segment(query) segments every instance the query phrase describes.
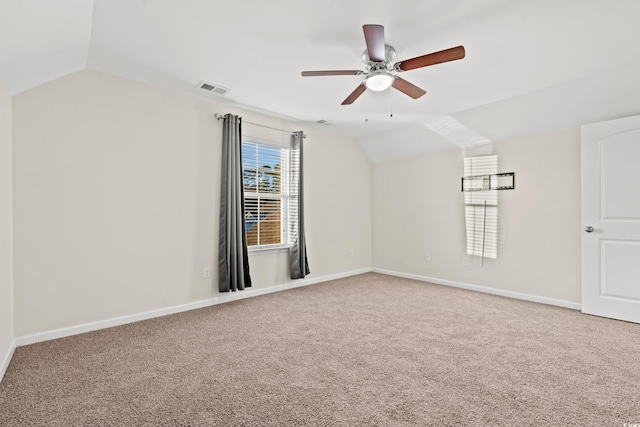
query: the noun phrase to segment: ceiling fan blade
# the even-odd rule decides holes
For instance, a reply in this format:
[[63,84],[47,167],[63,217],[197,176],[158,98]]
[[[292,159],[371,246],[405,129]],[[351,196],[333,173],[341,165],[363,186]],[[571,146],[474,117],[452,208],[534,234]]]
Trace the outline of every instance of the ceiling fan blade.
[[300,74],[305,77],[312,76],[327,76],[350,75],[359,75],[363,73],[361,70],[329,70],[325,71],[304,71]]
[[458,46],[456,47],[429,54],[398,62],[395,64],[395,68],[402,71],[407,71],[413,69],[419,68],[455,60],[461,59],[465,57],[465,50],[463,46]]
[[414,99],[416,99],[426,94],[426,91],[401,78],[396,76],[393,82],[392,86],[396,89],[400,91]]
[[360,84],[342,103],[341,105],[349,105],[353,103],[361,94],[365,92],[366,88],[365,84]]
[[363,30],[369,57],[372,62],[383,62],[386,60],[385,49],[385,44],[384,27],[380,25],[367,24],[363,26]]

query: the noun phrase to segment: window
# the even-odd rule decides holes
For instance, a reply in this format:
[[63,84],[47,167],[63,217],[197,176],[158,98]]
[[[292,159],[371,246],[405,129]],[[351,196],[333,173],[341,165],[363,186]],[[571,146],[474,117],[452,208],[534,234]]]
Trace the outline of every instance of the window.
[[[488,191],[474,191],[464,192],[466,233],[467,239],[467,254],[489,258],[497,258],[498,224],[498,191],[493,189]],[[463,159],[463,173],[465,177],[493,174],[497,174],[498,166],[498,158],[495,154],[490,156],[469,157]]]
[[288,149],[280,146],[243,140],[242,145],[243,182],[245,205],[245,229],[247,237],[247,243],[249,247],[275,247],[288,244],[287,227]]

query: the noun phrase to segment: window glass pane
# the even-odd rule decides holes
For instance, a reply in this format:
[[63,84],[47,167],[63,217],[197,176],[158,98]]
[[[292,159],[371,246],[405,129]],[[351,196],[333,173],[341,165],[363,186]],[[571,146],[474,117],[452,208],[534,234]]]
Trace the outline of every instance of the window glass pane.
[[249,198],[245,197],[245,231],[247,235],[247,242],[248,246],[258,245],[258,226],[259,218],[258,199]]
[[278,194],[282,194],[282,160],[283,156],[282,149],[247,142],[243,142],[242,148],[243,182],[244,188],[246,192],[252,192]]
[[277,199],[249,198],[245,197],[245,216],[247,240],[248,246],[280,244],[282,240],[281,200]]
[[243,179],[244,192],[257,192],[257,168],[258,156],[257,146],[254,144],[242,143],[242,157]]
[[274,221],[274,217],[277,216],[279,220],[280,212],[280,207],[281,201],[278,199],[260,199],[259,206],[260,204],[260,213],[259,217],[261,221]]
[[283,243],[283,229],[286,225],[283,209],[287,206],[285,200],[285,174],[288,163],[288,150],[280,148],[244,141],[242,147],[243,185],[245,193],[245,228],[248,246],[272,245]]
[[260,232],[259,241],[261,245],[273,245],[281,243],[282,229],[282,222],[280,218],[280,200],[261,199],[260,202]]
[[273,167],[268,165],[261,166],[258,170],[258,192],[264,193],[281,194],[281,175],[280,162]]
[[260,219],[259,244],[264,245],[281,243],[281,200],[263,199],[260,202]]

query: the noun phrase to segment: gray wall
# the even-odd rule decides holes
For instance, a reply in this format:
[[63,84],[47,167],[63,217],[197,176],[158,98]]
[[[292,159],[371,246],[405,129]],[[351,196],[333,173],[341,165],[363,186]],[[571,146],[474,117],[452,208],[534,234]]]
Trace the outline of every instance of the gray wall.
[[[497,260],[486,259],[482,268],[478,258],[472,256],[469,267],[462,266],[462,258],[465,254],[465,236],[463,198],[460,188],[463,152],[459,149],[441,152],[411,159],[373,165],[373,264],[375,268],[527,295],[576,304],[581,301],[580,266],[580,131],[572,130],[492,143],[493,153],[499,155],[499,171],[516,173],[516,189],[499,192],[499,243]],[[431,262],[425,262],[424,253],[430,252]]]
[[14,339],[13,277],[13,223],[12,168],[12,97],[2,84],[0,85],[0,380],[8,363],[8,358]]
[[[291,130],[302,128],[307,134],[305,167],[308,246],[313,279],[371,268],[478,286],[576,304],[580,303],[580,156],[578,131],[565,131],[494,143],[492,149],[500,158],[500,170],[516,172],[516,190],[500,192],[500,256],[481,267],[474,257],[468,267],[461,266],[465,252],[464,219],[459,182],[462,171],[462,150],[452,150],[371,166],[355,141],[325,131],[199,99],[91,71],[80,71],[13,97],[14,146],[15,336],[21,336],[191,303],[217,296],[216,277],[202,279],[202,268],[215,265],[220,155],[220,123],[210,117],[213,113],[240,113],[246,120]],[[255,287],[260,288],[289,284],[286,252],[251,254],[250,261]],[[245,133],[258,138],[283,138],[266,130],[246,125]],[[424,252],[431,253],[431,262],[424,261]]]
[[[238,113],[247,121],[290,130],[303,129],[308,136],[305,142],[305,173],[308,251],[312,278],[371,268],[371,168],[356,142],[324,131],[230,107],[92,71],[82,71],[14,96],[15,206],[15,313],[16,337],[174,306],[219,296],[217,289],[217,224],[220,171],[221,123],[211,118],[214,113]],[[251,270],[256,288],[289,284],[286,252],[250,255]],[[268,138],[264,129],[244,125],[245,134]],[[203,267],[213,266],[213,278],[202,279]]]

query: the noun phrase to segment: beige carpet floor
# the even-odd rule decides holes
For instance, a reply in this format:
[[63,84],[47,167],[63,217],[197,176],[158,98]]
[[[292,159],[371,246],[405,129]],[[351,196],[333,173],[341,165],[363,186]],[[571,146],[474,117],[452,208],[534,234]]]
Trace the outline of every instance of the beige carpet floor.
[[621,427],[640,422],[640,325],[584,315],[575,311],[371,273],[18,348],[0,387],[0,426],[608,426]]

